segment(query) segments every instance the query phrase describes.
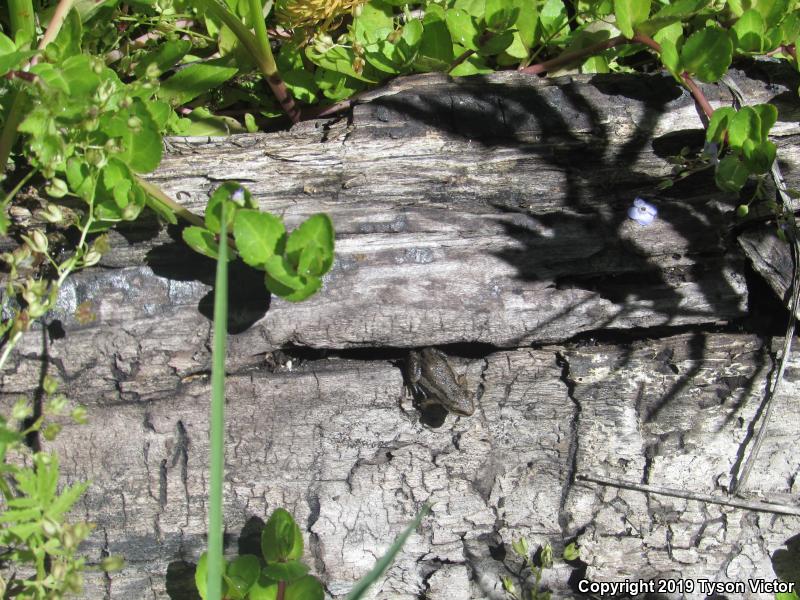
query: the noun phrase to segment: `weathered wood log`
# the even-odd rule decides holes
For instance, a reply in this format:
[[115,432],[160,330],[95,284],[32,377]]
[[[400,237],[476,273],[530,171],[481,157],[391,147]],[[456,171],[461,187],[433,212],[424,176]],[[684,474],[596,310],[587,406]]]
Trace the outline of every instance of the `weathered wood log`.
[[[307,557],[334,597],[344,594],[384,550],[423,500],[433,502],[433,511],[372,598],[453,598],[502,598],[500,580],[517,562],[508,550],[511,541],[525,535],[533,546],[550,542],[558,554],[567,540],[578,540],[589,581],[683,578],[729,581],[774,577],[770,558],[800,526],[800,517],[760,514],[728,507],[599,486],[575,480],[576,474],[598,474],[726,497],[725,491],[753,435],[750,428],[772,365],[769,348],[756,336],[692,333],[628,346],[590,345],[499,352],[465,363],[469,390],[484,390],[473,418],[448,417],[441,428],[427,427],[404,394],[400,369],[389,361],[318,360],[273,373],[260,369],[231,375],[228,385],[226,507],[226,530],[236,538],[254,516],[264,520],[278,505],[291,509],[308,534]],[[67,426],[55,445],[72,477],[94,481],[81,506],[99,529],[87,551],[95,558],[104,550],[125,555],[130,566],[107,581],[100,579],[87,597],[99,597],[105,585],[111,598],[158,597],[181,586],[174,580],[184,561],[194,564],[205,545],[208,380],[202,377],[186,383],[169,396],[145,402],[93,406],[94,427]],[[777,400],[774,419],[751,480],[751,494],[795,504],[798,461],[796,454],[800,353],[790,363],[791,380]],[[545,573],[544,584],[562,596],[571,594],[567,581],[573,570],[562,562]]]
[[[331,213],[337,230],[337,260],[319,295],[297,306],[267,296],[259,276],[234,266],[229,363],[226,520],[232,555],[244,527],[281,505],[293,511],[308,537],[307,557],[332,597],[342,597],[426,499],[434,510],[372,597],[383,598],[504,598],[499,578],[515,565],[508,543],[522,535],[560,550],[568,539],[579,539],[588,579],[692,577],[725,580],[772,576],[770,557],[800,525],[798,517],[761,517],[744,510],[612,489],[575,479],[584,472],[722,495],[742,462],[771,363],[768,339],[711,331],[747,315],[745,262],[728,230],[733,204],[705,171],[659,193],[655,185],[672,171],[670,160],[685,145],[702,146],[702,126],[691,99],[669,77],[579,77],[547,81],[506,73],[454,82],[435,75],[400,80],[353,111],[352,118],[297,125],[288,132],[213,140],[177,140],[152,180],[198,214],[218,183],[234,179],[248,186],[260,204],[294,224],[315,211]],[[90,406],[91,426],[66,426],[56,444],[69,478],[94,481],[83,502],[85,516],[99,525],[87,549],[94,559],[104,550],[125,555],[129,564],[123,572],[89,580],[87,598],[190,597],[191,569],[205,543],[210,291],[214,263],[185,250],[175,228],[160,229],[154,222],[122,229],[100,266],[68,280],[47,330],[26,336],[2,381],[6,401],[37,388],[44,367],[64,381],[68,396]],[[452,344],[480,406],[474,417],[423,421],[403,389],[403,348]],[[796,355],[750,487],[794,503],[796,464]],[[737,82],[751,100],[776,102],[781,114],[775,133],[788,184],[798,188],[797,107],[787,94],[797,81],[738,77]],[[658,219],[647,227],[626,218],[637,195],[659,207]],[[566,597],[572,568],[563,563],[545,572],[544,584]],[[582,345],[569,339],[610,330],[622,341]],[[98,318],[79,324],[74,312],[85,301]],[[694,332],[649,341],[637,339],[690,327]],[[713,105],[730,102],[725,92],[705,87]],[[274,364],[282,348],[294,368]]]

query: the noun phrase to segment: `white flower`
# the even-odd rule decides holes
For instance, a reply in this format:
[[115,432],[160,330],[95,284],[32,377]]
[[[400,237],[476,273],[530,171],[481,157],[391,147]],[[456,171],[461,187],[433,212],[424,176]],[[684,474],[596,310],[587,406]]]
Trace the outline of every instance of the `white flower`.
[[631,219],[644,226],[650,225],[655,219],[658,212],[656,208],[638,196],[634,201],[632,206],[628,209],[628,215]]
[[239,188],[231,194],[231,199],[237,206],[244,207],[245,197],[245,192],[243,188]]

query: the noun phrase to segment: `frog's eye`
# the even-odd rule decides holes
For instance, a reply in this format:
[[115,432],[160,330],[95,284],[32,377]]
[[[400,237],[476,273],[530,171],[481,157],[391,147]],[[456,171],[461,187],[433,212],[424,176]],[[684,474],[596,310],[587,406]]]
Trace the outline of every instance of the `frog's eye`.
[[633,205],[628,210],[628,217],[642,225],[646,226],[652,223],[655,219],[659,211],[655,207],[638,196],[633,202]]

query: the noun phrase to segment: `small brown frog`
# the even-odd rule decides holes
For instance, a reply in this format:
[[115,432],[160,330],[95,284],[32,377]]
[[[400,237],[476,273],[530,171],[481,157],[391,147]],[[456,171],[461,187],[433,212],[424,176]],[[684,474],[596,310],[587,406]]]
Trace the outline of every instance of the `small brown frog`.
[[407,367],[407,376],[409,384],[413,391],[423,398],[423,406],[438,405],[450,412],[463,416],[471,416],[474,411],[474,405],[472,397],[467,393],[464,376],[456,377],[447,357],[443,352],[433,348],[425,348],[419,352],[412,351],[409,356]]

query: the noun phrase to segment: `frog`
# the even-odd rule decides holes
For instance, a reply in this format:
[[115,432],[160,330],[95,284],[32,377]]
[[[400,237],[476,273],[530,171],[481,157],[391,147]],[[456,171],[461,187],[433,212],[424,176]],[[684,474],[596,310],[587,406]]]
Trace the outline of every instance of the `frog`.
[[434,348],[429,347],[423,349],[419,352],[414,351],[410,352],[407,364],[407,377],[411,390],[423,398],[423,409],[432,405],[438,405],[450,412],[462,416],[471,416],[474,412],[474,405],[472,397],[467,392],[464,375],[456,376],[446,354]]

